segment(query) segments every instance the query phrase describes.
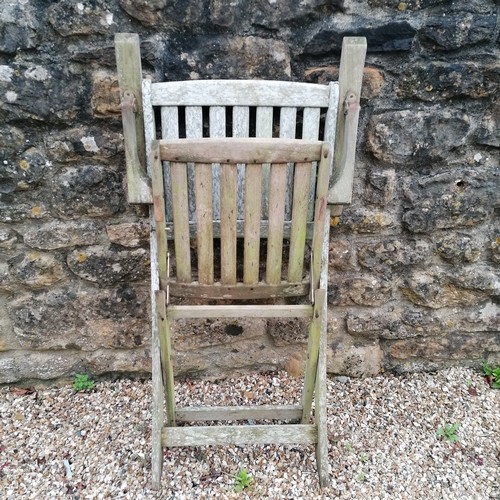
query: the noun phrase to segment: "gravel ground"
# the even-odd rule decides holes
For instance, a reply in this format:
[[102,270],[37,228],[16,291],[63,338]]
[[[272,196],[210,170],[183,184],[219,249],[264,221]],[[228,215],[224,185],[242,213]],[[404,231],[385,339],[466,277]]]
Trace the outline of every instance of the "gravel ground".
[[[161,492],[152,492],[150,488],[150,422],[151,382],[125,380],[98,383],[94,392],[74,394],[71,387],[47,389],[32,392],[6,387],[0,388],[0,499],[42,499],[59,498],[92,499],[109,498],[264,498],[457,499],[500,499],[500,390],[491,390],[478,373],[467,369],[451,369],[433,374],[415,374],[404,377],[386,375],[363,380],[340,377],[328,381],[329,454],[332,471],[332,487],[319,491],[313,447],[273,446],[179,448],[166,451]],[[198,380],[177,384],[178,400],[185,404],[294,403],[299,397],[299,381],[282,372],[277,374],[260,374],[213,383]],[[459,423],[458,441],[453,444],[438,437],[435,431],[447,424]],[[251,477],[250,486],[240,493],[235,491],[235,475],[244,467]]]

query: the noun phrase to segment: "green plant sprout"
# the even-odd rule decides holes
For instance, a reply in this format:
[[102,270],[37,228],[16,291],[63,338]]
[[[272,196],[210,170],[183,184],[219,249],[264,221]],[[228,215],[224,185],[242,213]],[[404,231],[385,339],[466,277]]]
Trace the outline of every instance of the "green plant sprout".
[[484,376],[488,379],[488,382],[491,388],[496,389],[500,389],[500,365],[494,367],[490,364],[483,360],[482,367]]
[[74,392],[82,392],[91,391],[95,386],[95,382],[89,378],[89,376],[85,374],[76,374],[73,385]]
[[251,476],[250,476],[245,468],[242,468],[237,474],[235,478],[235,490],[239,492],[249,487],[252,480]]
[[444,427],[438,428],[437,433],[438,436],[452,444],[459,441],[459,437],[457,433],[459,429],[459,423],[450,424],[446,423]]

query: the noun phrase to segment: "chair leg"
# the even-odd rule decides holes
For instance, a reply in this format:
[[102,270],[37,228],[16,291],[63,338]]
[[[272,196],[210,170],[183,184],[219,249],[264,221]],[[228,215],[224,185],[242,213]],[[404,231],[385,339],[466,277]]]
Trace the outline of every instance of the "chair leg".
[[166,293],[162,290],[156,292],[156,305],[160,346],[160,354],[163,386],[167,412],[167,426],[175,426],[175,402],[173,369],[171,359],[170,323],[167,317],[166,304]]
[[318,437],[318,441],[316,447],[316,455],[320,486],[325,487],[329,485],[330,477],[330,468],[328,460],[328,443],[327,420],[327,389],[326,384],[327,380],[326,373],[326,353],[327,341],[326,337],[327,323],[327,313],[325,300],[320,310],[321,317],[320,336],[315,397],[315,419],[317,427]]
[[315,291],[315,299],[313,317],[310,325],[308,343],[308,350],[304,381],[304,385],[302,397],[302,404],[303,410],[302,423],[307,423],[310,417],[316,379],[322,319],[322,312],[325,306],[326,298],[325,290],[319,289]]
[[[152,318],[152,398],[153,402],[152,411],[152,488],[157,491],[160,487],[163,462],[163,451],[161,441],[161,431],[163,426],[164,416],[164,402],[162,376],[159,333],[158,328],[157,315],[153,313]],[[157,302],[156,297],[152,297],[152,310],[155,311]]]

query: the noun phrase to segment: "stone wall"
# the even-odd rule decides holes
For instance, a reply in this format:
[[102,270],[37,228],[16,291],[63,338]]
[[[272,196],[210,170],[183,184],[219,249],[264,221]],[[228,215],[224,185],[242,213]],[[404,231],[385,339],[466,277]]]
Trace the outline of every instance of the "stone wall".
[[[71,377],[75,372],[145,374],[150,371],[147,228],[142,210],[127,206],[124,196],[124,159],[113,44],[114,32],[138,32],[142,38],[143,70],[155,79],[216,78],[270,78],[324,83],[336,77],[342,36],[366,35],[368,44],[353,205],[331,221],[329,307],[329,372],[360,376],[386,371],[430,370],[449,365],[476,365],[484,358],[500,361],[499,289],[500,229],[498,221],[500,121],[498,0],[307,0],[236,0],[228,3],[220,0],[19,0],[0,4],[0,384]],[[305,335],[294,336],[286,322],[274,330],[264,322],[229,326],[214,322],[198,324],[177,337],[176,366],[181,373],[207,375],[283,367],[296,372]]]

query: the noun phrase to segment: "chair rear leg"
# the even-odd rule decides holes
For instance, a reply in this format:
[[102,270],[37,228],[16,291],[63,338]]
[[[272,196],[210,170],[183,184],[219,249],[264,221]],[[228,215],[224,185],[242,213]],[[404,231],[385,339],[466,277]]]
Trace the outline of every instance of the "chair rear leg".
[[329,485],[330,479],[330,468],[328,460],[328,443],[327,420],[327,398],[326,353],[327,341],[326,337],[327,329],[327,312],[326,305],[323,300],[323,304],[320,308],[321,318],[320,337],[318,359],[315,396],[315,420],[317,427],[318,437],[318,441],[316,445],[316,455],[319,480],[321,487],[325,487]]

